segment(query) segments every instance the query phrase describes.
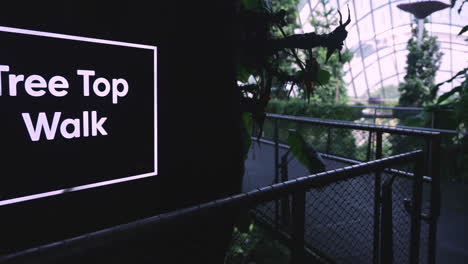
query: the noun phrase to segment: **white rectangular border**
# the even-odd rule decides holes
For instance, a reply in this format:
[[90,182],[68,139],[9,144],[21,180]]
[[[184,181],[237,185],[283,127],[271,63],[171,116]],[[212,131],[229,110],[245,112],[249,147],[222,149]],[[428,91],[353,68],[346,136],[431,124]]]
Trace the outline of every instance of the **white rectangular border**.
[[73,187],[41,193],[14,198],[0,201],[0,206],[2,206],[41,198],[53,196],[65,193],[89,189],[113,184],[136,180],[158,175],[158,153],[157,148],[158,144],[157,137],[157,123],[158,118],[157,113],[157,47],[155,46],[116,41],[93,38],[84,37],[62,34],[39,31],[0,26],[0,32],[5,32],[28,35],[71,40],[86,42],[90,42],[107,45],[111,45],[136,48],[153,50],[154,57],[154,171],[152,172],[111,180],[99,182]]

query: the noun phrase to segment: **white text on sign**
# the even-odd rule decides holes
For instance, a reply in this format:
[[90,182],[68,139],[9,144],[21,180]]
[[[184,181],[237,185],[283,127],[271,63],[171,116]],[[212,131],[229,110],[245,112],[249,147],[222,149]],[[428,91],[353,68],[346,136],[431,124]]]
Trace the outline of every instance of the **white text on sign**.
[[[100,135],[105,136],[108,134],[104,127],[107,117],[100,117],[99,120],[97,111],[83,111],[82,118],[71,118],[61,119],[62,112],[54,112],[51,120],[49,120],[47,114],[43,112],[38,113],[35,124],[34,123],[30,113],[21,113],[22,117],[31,140],[32,141],[39,141],[43,133],[46,140],[52,140],[56,138],[58,128],[63,138],[68,139]],[[10,66],[6,65],[0,65],[0,96],[5,96],[16,97],[19,89],[23,89],[27,95],[34,97],[41,97],[48,93],[56,97],[63,97],[68,95],[69,81],[62,76],[53,76],[48,81],[42,76],[35,74],[27,76],[23,74],[6,74],[10,72]],[[110,80],[103,77],[96,76],[95,70],[76,70],[77,75],[82,80],[81,85],[82,96],[87,97],[94,95],[100,97],[105,97],[110,96],[113,104],[118,104],[120,98],[125,97],[129,91],[129,84],[124,78],[118,78]],[[5,90],[2,86],[2,79],[7,77],[5,82],[9,85]]]

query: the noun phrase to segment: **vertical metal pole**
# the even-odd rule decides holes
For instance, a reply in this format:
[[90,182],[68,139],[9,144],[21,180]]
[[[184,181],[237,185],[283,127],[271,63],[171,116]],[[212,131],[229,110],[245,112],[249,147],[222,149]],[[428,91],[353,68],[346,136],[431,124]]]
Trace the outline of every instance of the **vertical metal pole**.
[[425,150],[424,160],[425,158],[424,165],[425,163],[424,170],[424,175],[431,176],[430,168],[431,154],[432,156],[431,150],[432,142],[432,138],[428,139],[426,139]]
[[410,263],[415,264],[419,263],[420,249],[420,238],[421,222],[422,200],[422,190],[424,162],[424,155],[419,155],[416,161],[415,168],[415,175],[413,184],[412,197],[411,226],[410,249]]
[[[282,226],[288,226],[290,222],[290,211],[289,196],[287,196],[281,199],[281,222]],[[288,181],[288,154],[286,154],[282,156],[281,161],[281,182],[285,182]]]
[[424,19],[418,19],[418,27],[417,42],[418,48],[421,44],[423,35],[424,27]]
[[393,207],[392,186],[395,176],[390,177],[392,178],[388,178],[384,181],[382,189],[382,228],[380,250],[380,256],[381,264],[394,264],[393,245]]
[[278,183],[279,181],[279,136],[278,119],[275,118],[274,121],[274,169],[275,183]]
[[436,259],[436,254],[437,228],[438,218],[440,215],[440,204],[441,200],[440,185],[440,150],[441,138],[439,134],[431,139],[429,153],[430,151],[429,164],[429,175],[432,179],[431,184],[431,195],[430,200],[431,204],[430,208],[429,232],[428,261],[429,264],[434,264]]
[[383,142],[382,141],[382,132],[377,132],[376,137],[376,151],[375,155],[376,159],[381,159],[382,157]]
[[292,221],[293,223],[292,228],[292,232],[291,239],[292,237],[291,260],[291,264],[305,264],[305,248],[304,250],[305,242],[305,237],[304,239],[305,231],[305,205],[306,195],[305,190],[302,190],[293,194],[292,205]]
[[372,144],[372,135],[373,135],[372,131],[369,131],[368,141],[367,152],[367,161],[370,161],[371,160]]
[[[278,120],[276,117],[274,120],[274,178],[274,183],[279,183],[279,133]],[[279,207],[279,202],[277,198],[275,201],[275,220],[276,228],[279,229],[279,212],[280,208]]]
[[[381,172],[380,170],[375,173],[374,182],[374,234],[373,263],[378,264],[380,257],[380,230],[381,196]],[[377,132],[376,151],[376,159],[382,159],[382,132]]]

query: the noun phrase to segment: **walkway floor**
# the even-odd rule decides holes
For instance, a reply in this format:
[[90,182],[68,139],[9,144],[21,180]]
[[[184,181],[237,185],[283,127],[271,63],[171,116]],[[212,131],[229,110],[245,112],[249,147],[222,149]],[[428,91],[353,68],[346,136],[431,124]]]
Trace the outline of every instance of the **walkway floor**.
[[468,262],[468,185],[455,182],[444,181],[441,186],[442,192],[442,197],[441,216],[439,221],[437,259],[437,263],[463,264]]

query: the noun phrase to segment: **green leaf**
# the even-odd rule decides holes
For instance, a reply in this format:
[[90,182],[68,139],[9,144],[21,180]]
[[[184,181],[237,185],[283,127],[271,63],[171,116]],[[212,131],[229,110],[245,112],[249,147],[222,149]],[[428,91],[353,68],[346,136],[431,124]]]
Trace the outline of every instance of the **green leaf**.
[[245,67],[239,66],[237,69],[236,77],[238,81],[245,82],[243,83],[247,82],[250,76],[250,73]]
[[245,112],[243,112],[242,115],[242,120],[244,128],[244,159],[247,159],[248,154],[252,141],[251,136],[249,132],[248,128],[250,128],[252,124],[252,117],[251,113]]
[[446,83],[450,83],[451,82],[458,77],[463,75],[467,73],[468,72],[468,68],[463,68],[465,69],[461,70],[456,74],[449,79],[440,83],[439,83],[432,88],[431,89],[431,94],[432,98],[435,98],[436,95],[440,86]]
[[458,34],[459,35],[461,35],[467,31],[468,31],[468,25],[467,25],[463,27]]
[[303,80],[303,79],[305,75],[304,71],[300,70],[301,71],[297,71],[295,74],[296,78],[299,80]]
[[468,2],[468,0],[464,0],[461,4],[457,12],[459,13],[457,14],[460,14],[463,8],[464,4]]
[[261,3],[260,0],[242,0],[242,2],[243,6],[247,9],[257,9],[261,7]]
[[241,233],[248,233],[252,228],[253,220],[251,216],[250,215],[248,210],[243,210],[238,216],[235,225]]
[[448,92],[445,93],[441,95],[438,99],[437,104],[439,104],[444,101],[457,92],[461,92],[461,88],[463,87],[460,86],[458,86],[454,88]]
[[324,85],[328,83],[330,79],[331,75],[328,71],[320,69],[318,73],[317,74],[317,81],[322,85]]
[[289,130],[289,134],[287,140],[290,147],[291,152],[309,171],[312,174],[320,172],[325,171],[325,165],[320,155],[308,144],[305,141],[300,133],[294,130]]

